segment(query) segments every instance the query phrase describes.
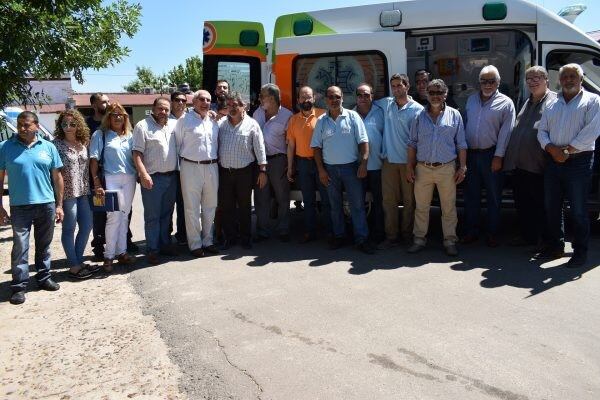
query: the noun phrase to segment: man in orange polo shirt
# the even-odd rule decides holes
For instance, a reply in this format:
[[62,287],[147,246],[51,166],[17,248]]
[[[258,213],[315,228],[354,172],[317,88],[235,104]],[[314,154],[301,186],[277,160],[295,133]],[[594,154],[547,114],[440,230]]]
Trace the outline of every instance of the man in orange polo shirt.
[[320,183],[318,172],[314,159],[313,150],[310,146],[312,135],[318,118],[325,113],[325,110],[314,107],[315,98],[312,88],[305,86],[298,90],[297,105],[300,111],[289,119],[287,129],[287,158],[288,162],[287,177],[290,182],[294,182],[294,159],[298,175],[298,180],[304,203],[304,212],[305,232],[300,243],[305,243],[316,239],[316,228],[317,224],[316,211],[316,193],[318,189],[321,200],[321,213],[328,219],[324,225],[327,233],[331,233],[330,209],[329,200],[326,187]]

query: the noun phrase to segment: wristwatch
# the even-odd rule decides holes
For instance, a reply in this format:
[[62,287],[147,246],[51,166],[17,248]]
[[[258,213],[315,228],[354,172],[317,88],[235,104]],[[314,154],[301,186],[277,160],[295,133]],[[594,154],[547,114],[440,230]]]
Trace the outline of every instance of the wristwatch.
[[570,154],[568,148],[564,148],[562,151],[564,155],[565,154],[567,156],[571,155]]

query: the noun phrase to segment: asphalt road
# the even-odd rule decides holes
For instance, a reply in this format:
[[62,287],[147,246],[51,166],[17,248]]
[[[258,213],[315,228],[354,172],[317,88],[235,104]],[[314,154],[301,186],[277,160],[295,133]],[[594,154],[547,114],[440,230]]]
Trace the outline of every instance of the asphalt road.
[[[172,359],[183,371],[180,387],[193,399],[505,399],[509,400],[542,399],[599,399],[600,391],[600,267],[571,270],[559,266],[567,259],[541,265],[530,261],[528,249],[503,246],[493,250],[479,244],[461,248],[461,255],[455,260],[444,255],[437,227],[425,252],[409,256],[402,247],[367,256],[349,247],[331,252],[322,241],[305,245],[272,240],[255,245],[250,252],[237,247],[217,256],[193,260],[187,253],[172,261],[151,268],[142,262],[129,278],[143,299],[143,310],[154,317]],[[134,239],[143,238],[142,206],[138,196],[134,209]],[[592,239],[590,259],[600,264],[600,237]],[[296,226],[302,226],[298,215],[292,219]],[[439,219],[434,217],[431,224],[439,227]]]

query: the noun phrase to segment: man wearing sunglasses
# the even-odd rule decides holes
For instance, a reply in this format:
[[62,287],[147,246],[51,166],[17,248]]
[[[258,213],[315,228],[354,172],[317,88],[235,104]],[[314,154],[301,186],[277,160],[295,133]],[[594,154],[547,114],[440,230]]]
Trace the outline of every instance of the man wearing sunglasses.
[[385,238],[382,198],[381,176],[382,158],[381,154],[384,124],[384,114],[382,108],[377,105],[373,104],[373,89],[371,85],[367,83],[361,83],[356,89],[356,94],[357,104],[355,109],[362,118],[366,128],[369,142],[369,155],[367,165],[366,178],[363,179],[363,186],[365,193],[370,190],[372,197],[372,212],[369,219],[369,228],[371,239],[374,243],[380,243]]
[[201,257],[208,253],[215,254],[219,251],[213,242],[213,227],[217,203],[219,176],[217,163],[218,147],[218,125],[209,115],[211,100],[211,94],[205,90],[198,90],[193,97],[193,109],[177,121],[175,133],[180,165],[180,176],[184,206],[185,220],[188,246],[192,254],[197,257]]
[[[177,216],[176,219],[177,231],[175,234],[175,239],[179,245],[183,245],[187,244],[184,211],[184,205],[181,187],[181,183],[179,177],[179,168],[176,173],[178,177],[176,180],[177,189],[176,198],[176,212]],[[171,94],[171,111],[169,118],[177,121],[185,115],[187,111],[187,98],[186,94],[180,91],[176,91]],[[173,227],[171,225],[170,232],[173,232]]]
[[491,64],[482,68],[479,74],[479,82],[480,90],[469,97],[466,103],[464,117],[465,122],[466,140],[468,145],[467,166],[469,172],[466,178],[465,201],[465,235],[462,239],[462,243],[467,244],[477,241],[479,233],[479,217],[481,205],[481,191],[482,187],[486,189],[487,224],[487,235],[486,242],[489,247],[497,247],[499,243],[497,238],[500,222],[500,211],[502,191],[502,167],[506,150],[515,121],[515,108],[511,98],[499,92],[500,76],[498,69]]
[[316,124],[311,142],[321,183],[327,187],[331,210],[333,237],[330,243],[330,248],[334,250],[343,246],[345,241],[345,220],[343,210],[343,190],[345,190],[350,206],[353,227],[354,241],[358,250],[368,254],[373,254],[375,249],[368,240],[369,232],[364,201],[364,194],[361,180],[367,176],[367,166],[369,154],[369,147],[367,131],[359,114],[355,111],[342,108],[343,96],[341,88],[336,86],[330,86],[326,92],[326,103],[328,107],[328,112],[319,118]]

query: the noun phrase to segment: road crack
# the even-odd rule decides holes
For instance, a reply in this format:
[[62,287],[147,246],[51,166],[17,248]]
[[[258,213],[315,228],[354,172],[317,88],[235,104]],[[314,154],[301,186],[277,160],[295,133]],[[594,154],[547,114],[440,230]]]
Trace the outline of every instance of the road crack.
[[262,400],[261,396],[264,391],[261,385],[256,379],[250,372],[231,361],[225,347],[214,333],[207,329],[199,328],[210,335],[215,341],[226,361],[229,365],[240,372],[253,382],[256,387],[258,391],[257,398],[258,400]]

